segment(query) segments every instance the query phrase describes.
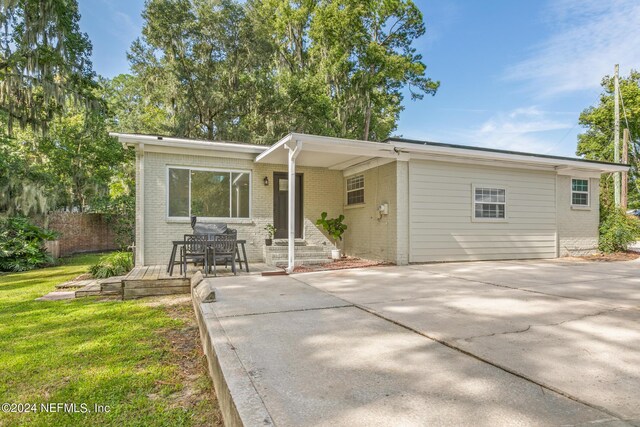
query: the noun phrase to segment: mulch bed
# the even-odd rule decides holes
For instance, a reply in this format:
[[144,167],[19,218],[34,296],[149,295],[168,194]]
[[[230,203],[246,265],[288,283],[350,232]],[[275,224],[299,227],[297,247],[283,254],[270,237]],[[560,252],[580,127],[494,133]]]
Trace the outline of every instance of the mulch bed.
[[626,252],[606,253],[600,253],[593,255],[578,257],[575,258],[587,261],[602,262],[628,261],[634,260],[640,258],[640,253],[631,251]]
[[381,261],[376,261],[368,260],[352,257],[345,257],[341,259],[333,261],[329,261],[325,264],[295,266],[294,273],[312,272],[319,271],[337,270],[355,268],[359,268],[385,265],[389,265],[391,264]]

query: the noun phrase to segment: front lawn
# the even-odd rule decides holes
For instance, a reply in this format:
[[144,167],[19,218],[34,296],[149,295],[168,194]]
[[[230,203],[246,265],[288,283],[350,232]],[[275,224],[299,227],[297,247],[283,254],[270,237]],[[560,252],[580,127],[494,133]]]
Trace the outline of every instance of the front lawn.
[[[167,300],[103,301],[92,298],[63,301],[34,301],[38,297],[53,290],[56,284],[69,280],[83,273],[98,260],[99,255],[83,255],[68,259],[60,266],[21,273],[0,275],[0,403],[36,404],[37,412],[24,414],[0,412],[0,426],[28,425],[45,426],[58,425],[171,426],[220,424],[220,418],[193,322],[193,313],[187,298],[178,304],[166,304]],[[76,411],[93,410],[95,405],[109,408],[109,412],[95,413],[43,412],[40,404],[76,404]]]

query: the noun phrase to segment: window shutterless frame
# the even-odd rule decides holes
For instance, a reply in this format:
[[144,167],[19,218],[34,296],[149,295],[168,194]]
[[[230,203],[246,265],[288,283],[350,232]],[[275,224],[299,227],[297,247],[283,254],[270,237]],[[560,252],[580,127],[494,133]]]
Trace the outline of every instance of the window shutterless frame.
[[[590,208],[590,178],[571,178],[570,183],[571,206],[578,208]],[[574,203],[574,194],[580,199],[586,200],[586,203]],[[574,187],[574,183],[576,184]]]
[[[345,183],[345,194],[346,198],[345,203],[348,206],[352,206],[360,204],[364,204],[364,199],[365,181],[364,174],[358,174],[346,178]],[[357,201],[352,203],[349,202],[349,197],[350,193],[355,193],[358,192],[362,192],[361,201]],[[352,186],[352,188],[349,187]]]
[[[166,168],[165,186],[166,198],[166,210],[165,215],[168,220],[190,220],[192,210],[191,195],[191,172],[196,171],[230,173],[229,186],[229,215],[233,212],[232,199],[233,201],[232,190],[233,183],[232,174],[234,173],[241,174],[246,173],[249,177],[249,187],[248,191],[249,195],[248,205],[249,217],[200,217],[209,220],[223,220],[246,219],[252,219],[252,170],[213,168],[179,166],[167,165]],[[169,212],[170,196],[169,191],[170,169],[189,170],[188,201],[188,209],[189,215],[185,217],[170,216]]]
[[[489,184],[472,184],[471,189],[471,222],[507,222],[508,218],[508,187],[503,185]],[[502,205],[504,212],[504,217],[476,217],[476,204]],[[491,192],[493,190],[499,198],[499,193],[503,191],[504,197],[504,201],[490,201],[476,200],[476,190],[483,190]]]

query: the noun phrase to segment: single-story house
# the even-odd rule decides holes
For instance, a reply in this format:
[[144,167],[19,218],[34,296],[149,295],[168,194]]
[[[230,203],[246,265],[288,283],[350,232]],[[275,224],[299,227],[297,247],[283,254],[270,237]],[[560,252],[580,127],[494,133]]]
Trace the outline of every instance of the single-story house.
[[267,224],[275,224],[277,239],[288,239],[282,259],[290,268],[310,253],[328,254],[334,246],[315,222],[325,210],[331,218],[343,214],[348,228],[341,243],[344,254],[366,258],[384,260],[398,264],[446,261],[546,258],[593,253],[598,245],[599,201],[599,181],[602,174],[628,170],[625,165],[556,156],[393,138],[380,142],[374,142],[292,133],[270,146],[129,134],[111,134],[136,153],[136,265],[167,264],[173,241],[191,232],[190,217],[195,214],[199,221],[226,222],[246,241],[249,261],[271,260],[265,241]]

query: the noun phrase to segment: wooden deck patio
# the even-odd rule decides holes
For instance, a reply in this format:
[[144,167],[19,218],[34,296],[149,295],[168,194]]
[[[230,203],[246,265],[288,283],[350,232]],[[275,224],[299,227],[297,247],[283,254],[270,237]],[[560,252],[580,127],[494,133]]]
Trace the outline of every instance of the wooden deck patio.
[[[166,265],[155,265],[151,266],[136,267],[125,276],[122,280],[122,293],[123,299],[129,299],[152,296],[190,293],[190,278],[197,271],[201,270],[201,267],[195,268],[191,265],[187,272],[186,278],[182,275],[180,275],[177,266],[174,270],[174,274],[171,277],[166,270]],[[238,275],[256,274],[260,274],[265,271],[271,271],[275,268],[262,263],[249,263],[250,272],[248,273],[243,269],[237,268]],[[217,268],[217,277],[226,277],[233,276],[231,268]],[[212,274],[207,278],[215,278]]]

